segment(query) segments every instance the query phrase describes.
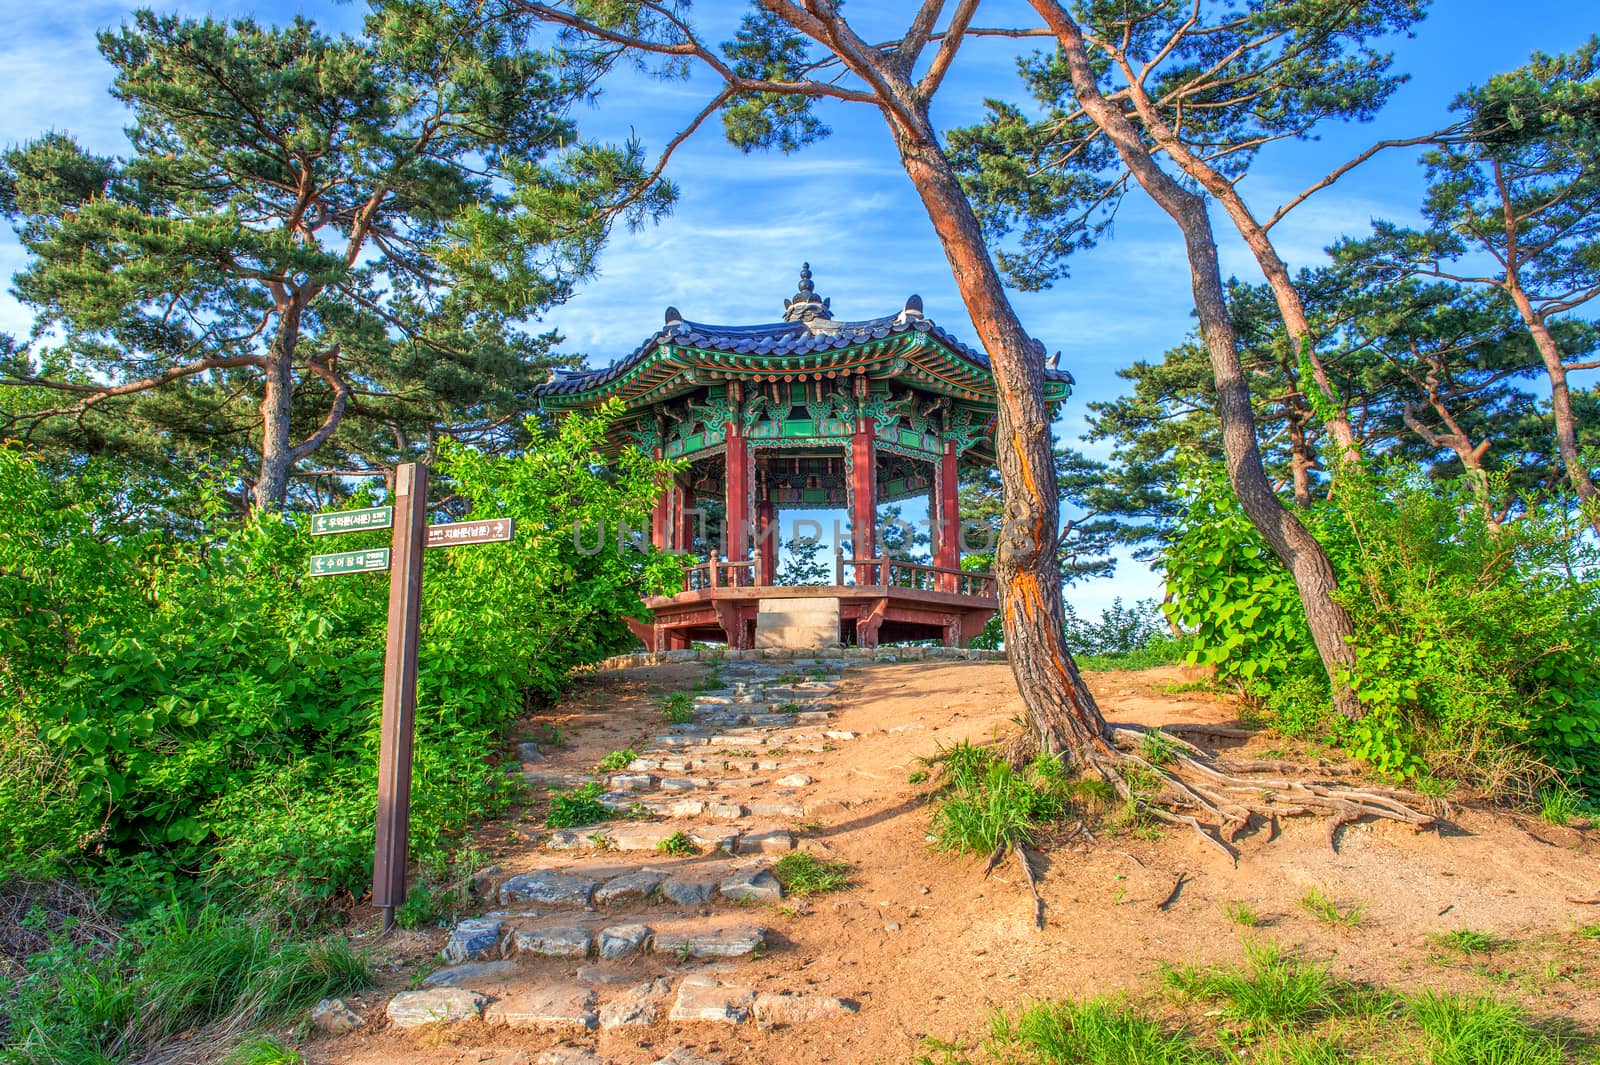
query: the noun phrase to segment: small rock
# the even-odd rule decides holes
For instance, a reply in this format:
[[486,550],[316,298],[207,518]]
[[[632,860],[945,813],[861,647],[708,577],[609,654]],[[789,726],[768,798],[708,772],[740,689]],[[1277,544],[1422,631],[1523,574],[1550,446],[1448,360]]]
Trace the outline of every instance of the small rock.
[[552,957],[588,957],[592,937],[588,930],[579,926],[549,926],[538,928],[517,930],[513,938],[517,953],[529,953]]
[[514,876],[500,886],[499,897],[502,905],[520,901],[526,901],[583,906],[588,904],[595,889],[595,881],[588,878],[546,870]]
[[630,987],[600,1008],[599,1015],[599,1025],[604,1031],[620,1027],[647,1026],[657,1023],[661,1010],[671,990],[670,981],[665,978],[657,978],[647,982]]
[[699,930],[688,929],[657,930],[653,938],[653,949],[655,953],[701,958],[746,956],[765,947],[765,929],[755,925],[733,925],[717,929]]
[[659,890],[662,897],[679,905],[694,905],[710,901],[718,886],[718,880],[705,876],[682,875],[670,877],[660,884]]
[[705,805],[705,815],[714,819],[731,820],[736,820],[744,816],[744,808],[738,803],[710,802]]
[[645,948],[652,934],[652,929],[647,925],[636,923],[606,927],[600,931],[598,939],[598,954],[603,959],[615,959],[629,956],[642,952]]
[[492,895],[495,880],[502,872],[500,865],[492,865],[474,873],[471,878],[471,888],[474,894],[481,897],[486,897]]
[[500,954],[503,924],[500,920],[489,918],[470,918],[460,921],[453,929],[442,953],[446,961],[454,963],[491,957]]
[[892,921],[885,924],[885,931],[893,933],[901,930],[901,926],[899,922],[894,922]]
[[813,777],[802,773],[800,774],[793,774],[779,778],[776,782],[778,786],[785,787],[802,787],[813,783]]
[[668,1017],[673,1022],[704,1021],[724,1023],[742,1023],[749,1019],[756,995],[752,989],[723,984],[714,975],[687,976],[680,986],[676,1000]]
[[485,1021],[518,1028],[555,1027],[575,1026],[590,1029],[596,1027],[597,1021],[594,1009],[596,996],[592,989],[572,984],[562,984],[512,995],[495,1003],[484,1012]]
[[391,1024],[402,1029],[437,1023],[447,1023],[478,1019],[489,999],[481,994],[456,988],[438,988],[429,990],[407,991],[396,995],[387,1005],[386,1014]]
[[655,1061],[651,1065],[722,1065],[722,1063],[696,1055],[686,1048],[676,1048],[666,1056]]
[[619,791],[640,790],[650,790],[654,785],[656,779],[647,773],[621,773],[610,776],[607,781],[607,785],[610,789]]
[[348,1007],[346,1003],[339,999],[323,999],[312,1009],[311,1018],[315,1027],[324,1032],[335,1035],[344,1034],[357,1029],[364,1023],[361,1015]]
[[759,866],[735,872],[721,881],[720,890],[723,897],[735,901],[751,900],[764,901],[777,901],[783,898],[783,888],[774,875],[766,869]]
[[421,981],[424,987],[453,987],[480,980],[500,980],[517,973],[521,967],[510,960],[469,962],[445,967],[432,971]]
[[613,905],[646,900],[656,892],[665,878],[666,874],[645,870],[619,876],[608,881],[595,891],[594,898],[598,904]]
[[535,1065],[605,1065],[604,1061],[591,1051],[580,1047],[559,1046],[545,1051],[535,1060]]
[[530,741],[519,743],[518,748],[519,759],[524,765],[540,763],[544,761],[544,757],[537,743]]
[[698,800],[687,799],[674,802],[667,809],[667,816],[674,818],[690,818],[697,817],[703,814],[706,808],[706,803]]
[[852,1004],[831,996],[811,994],[762,993],[757,995],[754,1004],[754,1014],[757,1021],[763,1024],[805,1023],[856,1011],[856,1007]]

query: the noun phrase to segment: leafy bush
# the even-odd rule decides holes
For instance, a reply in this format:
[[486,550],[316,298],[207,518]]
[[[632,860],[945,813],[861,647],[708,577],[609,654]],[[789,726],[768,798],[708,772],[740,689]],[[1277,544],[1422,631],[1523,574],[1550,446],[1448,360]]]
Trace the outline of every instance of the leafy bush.
[[1595,549],[1566,508],[1533,500],[1521,516],[1498,528],[1488,525],[1467,484],[1430,480],[1416,468],[1399,466],[1378,472],[1342,471],[1331,500],[1303,515],[1330,554],[1355,631],[1355,664],[1346,678],[1367,706],[1367,715],[1352,722],[1332,716],[1328,691],[1289,575],[1240,511],[1219,469],[1197,468],[1188,482],[1188,504],[1165,556],[1176,619],[1195,634],[1188,642],[1188,660],[1214,666],[1220,678],[1235,682],[1285,732],[1334,740],[1376,768],[1396,776],[1454,780],[1531,800],[1545,781],[1558,774],[1575,792],[1600,797],[1600,587]]
[[[386,597],[382,573],[311,580],[307,561],[314,548],[302,522],[273,515],[230,521],[220,489],[206,483],[184,496],[165,483],[134,481],[95,463],[61,474],[16,447],[0,450],[0,732],[0,865],[21,875],[88,878],[134,909],[168,893],[245,892],[291,916],[363,891],[370,865]],[[415,856],[427,856],[474,818],[511,800],[512,783],[484,757],[525,704],[557,694],[569,669],[630,645],[624,617],[640,610],[640,592],[667,586],[682,571],[676,558],[633,550],[591,530],[646,520],[662,465],[630,451],[610,470],[596,458],[612,409],[593,419],[572,418],[549,434],[530,424],[532,443],[514,459],[446,448],[439,469],[474,517],[510,517],[518,529],[512,543],[428,553],[419,670],[412,837]],[[341,537],[340,548],[375,546],[385,533]]]

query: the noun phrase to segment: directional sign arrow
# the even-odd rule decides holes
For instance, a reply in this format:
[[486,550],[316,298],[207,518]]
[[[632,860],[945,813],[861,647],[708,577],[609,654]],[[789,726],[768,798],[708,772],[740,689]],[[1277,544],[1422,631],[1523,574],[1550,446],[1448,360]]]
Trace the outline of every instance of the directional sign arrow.
[[390,529],[393,522],[393,508],[389,506],[342,511],[325,512],[312,515],[311,534],[320,536],[374,529]]
[[506,518],[491,519],[434,525],[426,529],[426,546],[430,548],[510,541],[513,537],[514,528],[512,519]]
[[381,571],[389,568],[391,552],[389,548],[381,548],[310,556],[310,576],[323,576],[357,572]]

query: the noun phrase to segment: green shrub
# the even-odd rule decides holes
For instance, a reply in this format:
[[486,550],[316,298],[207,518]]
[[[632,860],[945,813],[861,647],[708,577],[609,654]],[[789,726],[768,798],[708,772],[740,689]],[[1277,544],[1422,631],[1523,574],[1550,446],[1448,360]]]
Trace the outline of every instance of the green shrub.
[[[0,714],[0,867],[29,876],[87,878],[133,912],[174,891],[185,897],[247,895],[295,919],[322,911],[335,898],[361,895],[370,873],[387,580],[381,573],[310,579],[307,561],[315,546],[301,520],[269,514],[243,522],[230,518],[220,482],[188,487],[137,478],[96,462],[59,472],[15,446],[0,451]],[[419,668],[411,837],[414,857],[427,858],[472,821],[511,802],[513,783],[483,757],[526,705],[559,693],[571,667],[622,650],[633,640],[624,623],[644,591],[669,585],[682,568],[674,557],[625,549],[593,528],[646,520],[662,465],[630,452],[610,471],[595,461],[612,410],[597,419],[568,419],[552,434],[531,423],[528,448],[512,459],[446,447],[438,473],[478,517],[504,515],[517,522],[513,543],[428,553]],[[342,536],[340,549],[377,546],[384,533]],[[576,522],[592,530],[579,549],[572,532]]]
[[694,710],[692,697],[688,692],[677,691],[669,694],[662,700],[662,711],[671,725],[684,725],[694,723]]
[[1202,466],[1190,472],[1185,510],[1164,557],[1177,621],[1195,633],[1188,646],[1189,661],[1209,666],[1254,698],[1269,720],[1289,733],[1331,740],[1387,775],[1464,783],[1531,801],[1549,778],[1559,775],[1581,796],[1600,795],[1600,586],[1597,550],[1565,507],[1533,498],[1522,515],[1498,528],[1489,527],[1467,484],[1429,479],[1414,467],[1396,466],[1379,472],[1341,471],[1332,498],[1303,515],[1330,555],[1355,629],[1355,664],[1346,677],[1369,711],[1356,722],[1335,716],[1292,581],[1240,510],[1220,470]]
[[636,751],[632,747],[611,752],[599,761],[596,766],[596,773],[614,773],[626,770],[638,756]]

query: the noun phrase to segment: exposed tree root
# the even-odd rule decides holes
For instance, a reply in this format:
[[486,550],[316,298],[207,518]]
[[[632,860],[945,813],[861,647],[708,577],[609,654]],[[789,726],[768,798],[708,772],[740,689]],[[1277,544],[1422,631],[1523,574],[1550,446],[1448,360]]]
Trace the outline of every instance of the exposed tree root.
[[[1240,856],[1234,841],[1255,823],[1268,823],[1276,836],[1276,818],[1296,816],[1326,817],[1328,846],[1336,850],[1338,829],[1367,817],[1402,822],[1419,830],[1435,823],[1436,817],[1412,806],[1405,796],[1387,789],[1355,786],[1326,779],[1349,776],[1349,769],[1333,766],[1304,767],[1278,760],[1229,760],[1216,758],[1174,733],[1178,729],[1150,729],[1128,726],[1108,726],[1104,743],[1081,755],[1082,767],[1098,773],[1123,800],[1134,804],[1142,814],[1164,823],[1189,829],[1235,864]],[[1006,742],[1005,753],[1015,763],[1025,762],[1039,749],[1037,736],[1028,729]],[[1148,735],[1160,731],[1166,756],[1156,763],[1146,756]]]
[[[1108,729],[1109,748],[1096,753],[1090,764],[1126,800],[1137,804],[1142,813],[1169,824],[1187,827],[1234,862],[1239,858],[1234,842],[1255,821],[1291,816],[1326,816],[1328,845],[1336,851],[1338,828],[1366,817],[1398,821],[1420,829],[1436,822],[1434,816],[1414,808],[1400,795],[1387,789],[1358,787],[1284,775],[1294,767],[1278,762],[1221,763],[1193,744],[1162,730],[1169,756],[1158,764],[1143,755],[1151,730],[1116,725]],[[1315,772],[1322,776],[1340,776],[1320,766]],[[1129,777],[1143,785],[1137,791]]]

